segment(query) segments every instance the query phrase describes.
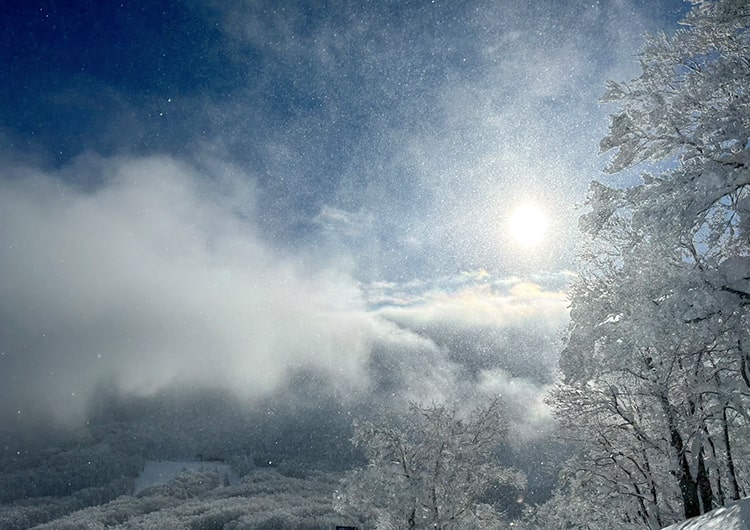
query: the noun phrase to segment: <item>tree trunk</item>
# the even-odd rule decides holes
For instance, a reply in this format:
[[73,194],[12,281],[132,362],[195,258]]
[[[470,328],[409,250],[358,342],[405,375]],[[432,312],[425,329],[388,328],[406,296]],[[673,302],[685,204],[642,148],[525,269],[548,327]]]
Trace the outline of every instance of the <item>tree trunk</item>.
[[748,360],[749,354],[743,351],[743,345],[741,340],[738,340],[738,346],[741,363],[741,375],[746,387],[750,388],[750,368],[748,365]]
[[[698,493],[698,485],[692,478],[689,463],[686,455],[682,449],[679,450],[682,454],[680,459],[681,465],[678,473],[679,479],[679,484],[683,502],[684,514],[686,519],[701,515],[700,504]],[[675,432],[679,440],[679,446],[682,447],[682,443],[681,436]]]
[[713,508],[713,494],[708,471],[706,467],[702,449],[701,449],[698,456],[698,468],[696,480],[699,495],[702,506],[702,513],[710,512]]
[[432,506],[434,526],[436,528],[441,528],[440,521],[440,517],[438,505],[436,488],[433,484],[431,493],[432,495],[432,502],[433,506]]
[[706,432],[707,436],[708,446],[710,448],[712,460],[716,463],[716,477],[715,486],[716,484],[715,504],[719,506],[724,506],[726,502],[726,498],[723,485],[722,474],[719,468],[719,456],[717,453],[716,447],[710,435]]
[[662,393],[659,397],[662,407],[664,411],[670,436],[670,443],[672,448],[675,452],[678,460],[678,465],[675,473],[677,477],[683,503],[684,518],[688,519],[701,514],[697,483],[692,479],[691,472],[684,446],[682,438],[675,423],[674,412],[673,408],[666,395]]
[[663,527],[660,514],[659,503],[659,499],[656,485],[653,476],[647,454],[644,448],[642,446],[641,451],[644,464],[644,468],[645,474],[648,479],[650,495],[651,495],[650,503],[649,518],[650,516],[649,524],[653,525],[651,519],[658,529]]
[[739,500],[741,495],[739,489],[731,448],[729,434],[729,430],[727,414],[727,407],[724,407],[722,411],[723,429],[723,435],[726,452],[726,456],[728,472],[731,489],[732,500]]

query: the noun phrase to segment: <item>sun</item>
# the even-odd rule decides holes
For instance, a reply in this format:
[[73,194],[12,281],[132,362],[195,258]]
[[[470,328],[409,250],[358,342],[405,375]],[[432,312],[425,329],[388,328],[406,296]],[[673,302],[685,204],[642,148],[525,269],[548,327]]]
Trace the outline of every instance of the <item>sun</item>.
[[509,218],[508,225],[508,229],[511,236],[516,242],[525,247],[535,247],[543,241],[549,226],[548,218],[541,209],[532,205],[522,205],[513,210]]

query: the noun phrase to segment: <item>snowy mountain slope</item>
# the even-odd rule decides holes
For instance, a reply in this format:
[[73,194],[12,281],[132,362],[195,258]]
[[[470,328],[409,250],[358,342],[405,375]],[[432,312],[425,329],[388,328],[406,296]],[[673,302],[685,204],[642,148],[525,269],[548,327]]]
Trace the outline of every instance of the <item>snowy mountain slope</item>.
[[730,506],[719,508],[701,516],[679,523],[667,527],[662,530],[750,530],[750,498],[745,498]]
[[175,478],[181,473],[185,471],[191,471],[204,472],[211,471],[217,473],[228,485],[235,485],[239,483],[240,478],[229,465],[220,462],[200,461],[147,461],[139,476],[134,480],[133,494],[136,495],[140,492],[148,487],[165,484]]
[[0,505],[0,529],[5,530],[90,530],[96,529],[143,530],[179,528],[223,528],[227,530],[268,530],[280,528],[287,530],[327,530],[341,524],[360,524],[360,522],[334,512],[331,494],[339,483],[340,475],[318,473],[303,479],[286,477],[271,469],[259,469],[245,476],[235,485],[226,485],[224,478],[214,470],[186,470],[165,484],[154,484],[144,489],[137,495],[122,495],[109,502],[79,509],[63,510],[54,505],[47,507],[44,503],[33,506],[37,510],[55,510],[55,514],[32,513],[21,504]]

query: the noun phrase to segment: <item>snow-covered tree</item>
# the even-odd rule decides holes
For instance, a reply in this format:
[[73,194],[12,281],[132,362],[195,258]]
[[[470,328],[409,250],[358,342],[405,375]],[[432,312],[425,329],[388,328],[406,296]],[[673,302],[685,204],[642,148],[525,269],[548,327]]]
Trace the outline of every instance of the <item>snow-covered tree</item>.
[[740,464],[748,440],[750,384],[750,136],[750,4],[745,0],[696,0],[682,27],[671,37],[661,34],[649,36],[640,57],[641,75],[628,83],[610,83],[604,100],[619,107],[612,116],[609,134],[601,142],[602,152],[614,151],[608,172],[642,171],[641,183],[624,189],[593,182],[589,197],[590,212],[581,218],[581,227],[588,241],[581,254],[580,274],[571,294],[571,324],[567,346],[559,361],[564,383],[549,397],[569,437],[578,440],[585,456],[571,463],[566,474],[575,487],[599,495],[615,495],[624,500],[623,518],[656,529],[681,517],[695,516],[747,493],[750,477]]
[[390,422],[359,422],[355,424],[354,444],[363,450],[368,461],[367,467],[350,472],[335,495],[337,508],[343,512],[350,506],[368,510],[379,529],[414,528],[493,528],[500,519],[495,508],[483,501],[493,486],[506,485],[521,488],[526,484],[522,473],[497,465],[493,454],[505,433],[500,401],[495,399],[486,408],[478,408],[465,416],[444,405],[424,406],[412,403],[407,418],[398,427]]

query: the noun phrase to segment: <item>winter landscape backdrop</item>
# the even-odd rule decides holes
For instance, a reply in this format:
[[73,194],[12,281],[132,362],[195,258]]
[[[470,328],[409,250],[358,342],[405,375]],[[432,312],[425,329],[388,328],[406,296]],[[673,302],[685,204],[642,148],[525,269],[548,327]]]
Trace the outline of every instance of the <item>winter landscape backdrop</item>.
[[750,8],[745,0],[537,2],[298,2],[162,0],[107,3],[10,2],[2,20],[0,107],[0,525],[4,528],[330,528],[339,524],[386,528],[661,528],[719,507],[739,521],[750,484],[748,446],[750,250],[748,145],[750,134]]

